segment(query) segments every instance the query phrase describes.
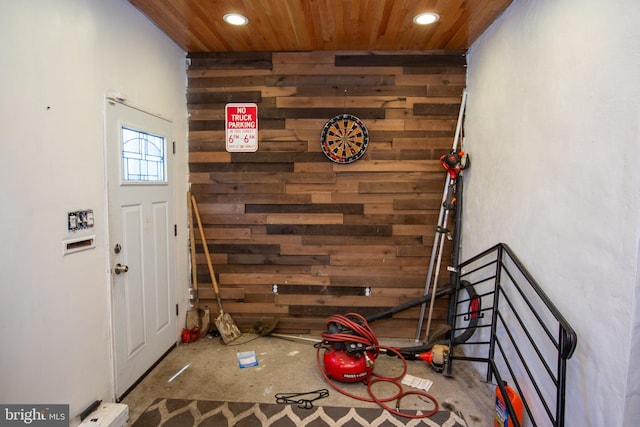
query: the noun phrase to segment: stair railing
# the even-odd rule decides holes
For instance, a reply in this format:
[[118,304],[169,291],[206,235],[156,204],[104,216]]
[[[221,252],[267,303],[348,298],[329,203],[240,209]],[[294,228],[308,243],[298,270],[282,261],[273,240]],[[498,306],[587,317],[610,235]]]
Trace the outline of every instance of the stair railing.
[[[566,369],[567,360],[571,358],[577,345],[577,335],[563,316],[521,262],[506,244],[500,243],[458,265],[455,283],[457,291],[452,295],[449,319],[452,327],[450,348],[463,346],[463,352],[451,351],[447,362],[446,373],[450,376],[454,359],[485,363],[487,367],[486,381],[491,383],[494,378],[502,396],[508,396],[506,388],[508,376],[510,387],[516,391],[522,401],[525,414],[533,426],[564,426],[565,413]],[[469,321],[474,317],[472,338],[460,343],[453,340],[463,331],[469,334]],[[521,427],[510,399],[504,398],[505,403],[514,426]],[[464,290],[473,285],[477,296],[474,300],[466,295]]]

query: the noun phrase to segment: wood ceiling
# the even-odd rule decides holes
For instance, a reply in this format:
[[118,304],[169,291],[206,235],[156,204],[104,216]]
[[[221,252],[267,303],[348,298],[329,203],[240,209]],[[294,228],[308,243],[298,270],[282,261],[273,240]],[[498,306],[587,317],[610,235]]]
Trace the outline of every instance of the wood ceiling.
[[[511,4],[513,0],[130,0],[130,2],[187,52],[298,51],[349,50],[353,51],[440,50],[463,50],[468,48],[497,17]],[[440,14],[440,20],[433,25],[419,26],[413,23],[413,16],[426,10]],[[222,16],[232,12],[244,14],[249,20],[249,25],[236,28],[222,21]]]

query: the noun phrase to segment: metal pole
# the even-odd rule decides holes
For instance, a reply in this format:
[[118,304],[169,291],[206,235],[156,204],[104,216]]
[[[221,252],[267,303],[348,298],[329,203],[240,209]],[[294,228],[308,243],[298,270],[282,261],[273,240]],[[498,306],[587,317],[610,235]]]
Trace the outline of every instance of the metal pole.
[[[443,196],[438,221],[438,226],[435,234],[426,282],[423,294],[425,296],[429,295],[433,273],[436,254],[439,259],[442,257],[442,253],[437,254],[438,241],[444,231],[446,223],[445,214],[444,203],[448,195],[450,175],[447,175],[444,186]],[[466,88],[462,94],[462,99],[460,107],[456,129],[452,147],[452,151],[456,150],[458,145],[463,119],[467,96]],[[422,304],[417,328],[415,341],[419,342],[426,309],[426,302]]]
[[[432,297],[430,303],[430,305],[425,334],[425,342],[428,342],[429,338],[429,334],[432,317],[435,301],[435,296],[438,284],[439,276],[439,272],[441,267],[441,263],[444,244],[445,236],[445,232],[442,232],[440,237],[439,250],[439,254],[436,265],[435,270],[435,274],[433,280],[433,284]],[[449,214],[449,209],[445,213],[444,224],[446,228],[446,226]]]

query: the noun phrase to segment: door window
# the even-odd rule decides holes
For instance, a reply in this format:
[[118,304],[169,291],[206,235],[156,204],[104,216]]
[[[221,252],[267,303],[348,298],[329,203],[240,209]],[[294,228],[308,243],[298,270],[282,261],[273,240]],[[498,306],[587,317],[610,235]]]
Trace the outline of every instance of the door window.
[[166,183],[166,142],[164,137],[157,135],[134,129],[130,127],[122,126],[122,147],[121,151],[122,159],[122,178],[123,182],[131,182],[135,183],[142,182]]

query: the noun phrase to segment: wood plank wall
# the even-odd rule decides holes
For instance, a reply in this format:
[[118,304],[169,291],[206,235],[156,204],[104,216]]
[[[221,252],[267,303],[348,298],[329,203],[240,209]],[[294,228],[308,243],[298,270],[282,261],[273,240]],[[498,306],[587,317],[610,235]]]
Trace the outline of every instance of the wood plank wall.
[[[190,186],[198,202],[224,305],[242,330],[248,330],[258,321],[267,322],[279,318],[277,332],[321,334],[331,314],[354,311],[367,316],[423,295],[446,174],[438,159],[452,147],[466,73],[465,52],[420,52],[363,52],[229,53],[189,55],[188,85]],[[345,112],[358,116],[366,125],[371,140],[363,158],[347,166],[328,161],[320,148],[320,133],[328,119]],[[225,150],[224,105],[231,102],[255,102],[259,109],[259,150],[254,153],[230,153]],[[378,337],[415,338],[420,306],[371,323]],[[217,309],[200,240],[196,239],[200,303],[210,307],[215,318]],[[437,301],[434,322],[446,322],[446,300]],[[447,241],[440,284],[447,284],[450,249]]]

